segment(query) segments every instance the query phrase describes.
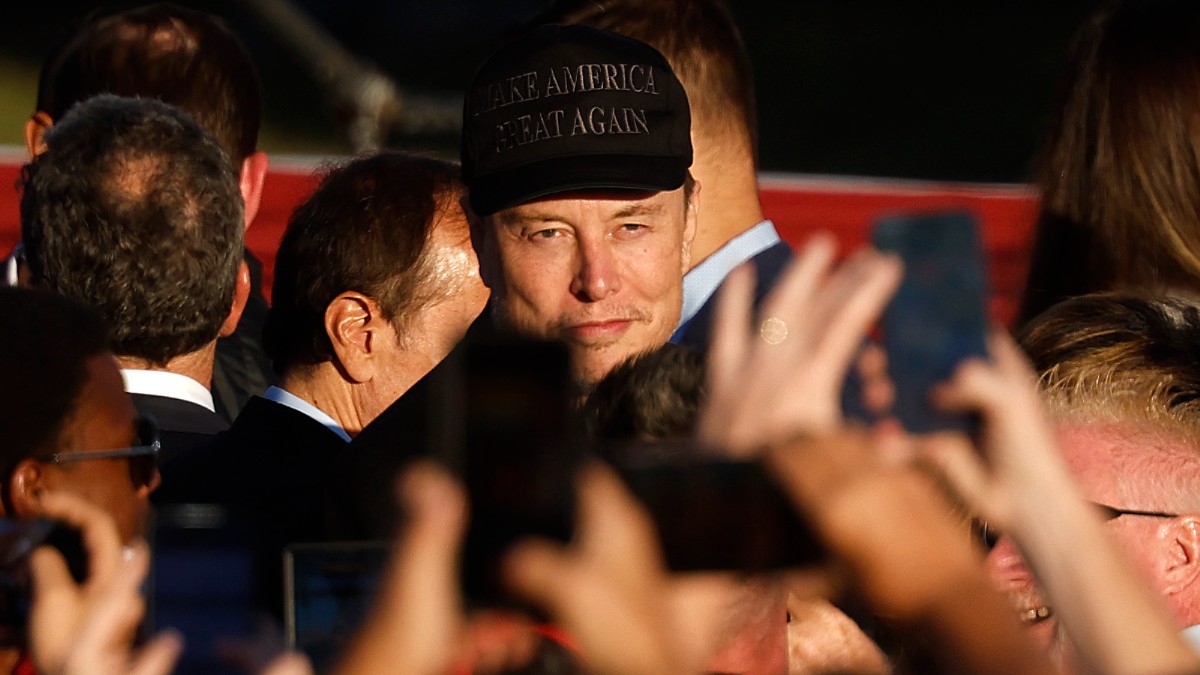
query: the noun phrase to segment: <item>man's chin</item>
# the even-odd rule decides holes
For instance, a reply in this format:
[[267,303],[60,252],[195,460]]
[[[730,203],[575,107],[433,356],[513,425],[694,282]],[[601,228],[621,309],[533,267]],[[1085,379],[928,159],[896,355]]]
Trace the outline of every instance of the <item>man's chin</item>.
[[572,362],[572,379],[580,393],[589,394],[597,385],[613,368],[622,363],[624,359],[620,359],[610,363],[604,362],[599,363],[593,362]]
[[572,376],[580,387],[585,391],[589,391],[613,370],[630,359],[652,350],[657,347],[632,348],[620,340],[606,345],[583,347],[571,342],[567,343],[571,353]]

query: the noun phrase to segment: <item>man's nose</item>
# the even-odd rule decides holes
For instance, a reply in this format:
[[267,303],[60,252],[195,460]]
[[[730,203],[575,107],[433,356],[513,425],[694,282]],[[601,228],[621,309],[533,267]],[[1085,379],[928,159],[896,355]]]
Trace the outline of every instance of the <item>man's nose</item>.
[[998,539],[996,544],[985,558],[985,569],[994,582],[1004,585],[1009,585],[1029,582],[1032,583],[1033,577],[1013,539],[1007,535],[1003,535]]
[[594,302],[602,300],[620,290],[621,282],[617,267],[615,255],[608,244],[602,241],[582,241],[579,245],[577,267],[571,286],[571,293],[582,302]]

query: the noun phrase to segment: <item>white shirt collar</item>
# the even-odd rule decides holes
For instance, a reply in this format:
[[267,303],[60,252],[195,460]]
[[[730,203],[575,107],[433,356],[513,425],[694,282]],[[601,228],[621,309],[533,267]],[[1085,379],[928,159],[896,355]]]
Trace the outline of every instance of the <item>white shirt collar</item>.
[[721,285],[728,274],[734,269],[763,251],[781,241],[772,221],[764,220],[731,240],[684,275],[683,282],[683,301],[679,326],[683,326],[695,316]]
[[135,369],[122,369],[121,373],[124,383],[125,391],[130,394],[151,395],[160,396],[192,402],[214,412],[215,408],[212,395],[209,389],[194,379],[180,374],[170,372]]
[[12,250],[12,252],[5,261],[5,283],[9,286],[20,286],[19,275],[19,259],[23,254],[23,245],[19,241]]
[[264,394],[264,398],[297,411],[306,415],[321,424],[344,440],[349,444],[351,438],[344,428],[329,415],[307,401],[277,386],[270,386]]
[[1200,625],[1194,625],[1186,628],[1181,631],[1181,635],[1189,644],[1196,653],[1200,654]]

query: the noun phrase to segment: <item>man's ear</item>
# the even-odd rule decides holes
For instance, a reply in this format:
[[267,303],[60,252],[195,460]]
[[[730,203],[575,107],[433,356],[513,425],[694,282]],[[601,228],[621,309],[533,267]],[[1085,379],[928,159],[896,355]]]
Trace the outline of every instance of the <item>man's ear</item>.
[[233,298],[229,313],[222,325],[219,333],[219,337],[227,337],[235,332],[248,300],[251,288],[250,272],[247,264],[244,259],[239,264]]
[[1164,559],[1162,570],[1163,580],[1162,590],[1164,594],[1175,594],[1183,591],[1194,584],[1200,577],[1200,515],[1189,514],[1176,518],[1159,530],[1159,540],[1166,548],[1167,553]]
[[8,502],[12,508],[12,513],[5,513],[6,516],[15,518],[39,516],[42,512],[40,497],[45,488],[43,483],[44,473],[44,467],[39,461],[32,459],[26,459],[19,462],[8,478],[9,498]]
[[340,294],[327,306],[325,314],[325,330],[333,349],[336,360],[344,374],[355,384],[370,381],[375,375],[375,360],[385,328],[391,328],[390,322],[385,318],[382,310],[375,300],[358,292],[347,291]]
[[469,196],[464,193],[460,200],[460,204],[467,219],[472,247],[474,248],[479,265],[481,281],[490,289],[496,289],[494,284],[496,271],[494,267],[498,267],[497,255],[492,249],[492,243],[487,231],[488,226],[484,218],[477,214],[470,203]]
[[248,229],[256,216],[260,208],[264,183],[269,164],[269,160],[266,153],[260,151],[252,153],[243,160],[239,180],[239,187],[244,203],[244,217],[245,227]]
[[686,274],[691,269],[691,248],[697,229],[701,185],[700,181],[694,181],[690,197],[686,202],[685,211],[685,227],[683,237],[682,273]]
[[53,120],[48,114],[42,111],[38,111],[28,119],[25,124],[24,133],[27,150],[31,159],[39,155],[45,151],[44,135],[47,129],[53,125]]

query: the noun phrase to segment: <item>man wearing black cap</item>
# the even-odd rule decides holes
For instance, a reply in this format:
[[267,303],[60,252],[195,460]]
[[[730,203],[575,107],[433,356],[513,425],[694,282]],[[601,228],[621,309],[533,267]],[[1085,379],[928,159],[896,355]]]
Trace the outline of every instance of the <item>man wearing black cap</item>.
[[688,269],[696,219],[698,186],[691,178],[690,112],[685,92],[661,53],[640,42],[583,26],[545,26],[495,54],[478,72],[465,98],[462,152],[464,180],[468,186],[473,238],[485,283],[491,288],[493,319],[502,327],[528,335],[566,342],[576,381],[586,389],[627,358],[666,343],[680,318],[683,273]]

